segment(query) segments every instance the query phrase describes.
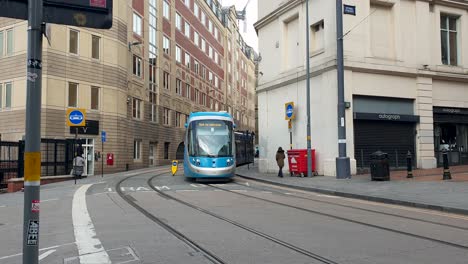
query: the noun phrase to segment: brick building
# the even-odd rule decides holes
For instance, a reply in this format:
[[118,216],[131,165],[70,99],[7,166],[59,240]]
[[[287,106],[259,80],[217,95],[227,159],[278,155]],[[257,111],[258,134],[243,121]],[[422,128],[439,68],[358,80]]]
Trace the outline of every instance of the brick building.
[[[74,134],[66,125],[66,109],[76,107],[86,109],[90,129],[80,132],[78,136],[84,143],[88,175],[100,170],[101,144],[99,132],[105,130],[107,134],[104,153],[113,153],[115,158],[114,166],[104,166],[107,172],[139,168],[169,163],[173,159],[180,158],[183,147],[184,124],[191,111],[229,111],[235,118],[239,129],[253,131],[255,127],[255,91],[253,50],[245,44],[238,31],[234,8],[222,8],[217,1],[189,0],[114,0],[114,20],[112,30],[98,30],[57,25],[51,25],[51,42],[43,41],[43,73],[42,122],[41,137],[61,139],[74,138]],[[27,21],[0,18],[0,25],[0,129],[1,139],[5,141],[19,141],[25,133],[26,78],[25,73],[27,29]]]

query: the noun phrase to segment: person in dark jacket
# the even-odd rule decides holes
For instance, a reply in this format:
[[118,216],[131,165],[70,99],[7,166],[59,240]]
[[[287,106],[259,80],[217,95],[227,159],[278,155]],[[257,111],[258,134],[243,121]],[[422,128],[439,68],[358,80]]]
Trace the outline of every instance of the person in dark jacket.
[[276,161],[279,168],[278,177],[283,177],[282,168],[284,167],[284,163],[285,157],[284,150],[280,147],[279,147],[276,154]]

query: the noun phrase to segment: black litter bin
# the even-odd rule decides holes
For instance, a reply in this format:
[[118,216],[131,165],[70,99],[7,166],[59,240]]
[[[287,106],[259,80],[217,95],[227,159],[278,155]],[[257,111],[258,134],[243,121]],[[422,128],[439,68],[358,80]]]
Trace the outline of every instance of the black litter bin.
[[389,162],[388,158],[388,154],[381,151],[378,151],[371,154],[371,163],[370,167],[371,173],[371,180],[377,180],[386,181],[390,180]]

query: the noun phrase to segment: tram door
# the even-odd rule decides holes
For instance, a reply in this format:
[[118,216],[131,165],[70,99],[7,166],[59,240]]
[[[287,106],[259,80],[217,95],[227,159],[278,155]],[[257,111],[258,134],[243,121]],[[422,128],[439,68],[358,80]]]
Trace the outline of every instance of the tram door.
[[83,174],[86,175],[94,175],[94,165],[95,167],[94,160],[94,139],[86,139],[85,142],[82,147],[83,147],[83,156],[85,159],[85,166]]

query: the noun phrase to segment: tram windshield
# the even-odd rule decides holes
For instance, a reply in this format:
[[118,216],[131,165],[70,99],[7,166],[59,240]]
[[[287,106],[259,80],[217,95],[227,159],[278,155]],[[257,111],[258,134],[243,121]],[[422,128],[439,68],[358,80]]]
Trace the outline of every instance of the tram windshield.
[[233,152],[232,135],[232,123],[228,121],[218,120],[199,120],[191,122],[188,133],[189,141],[189,156],[210,157],[231,157]]

